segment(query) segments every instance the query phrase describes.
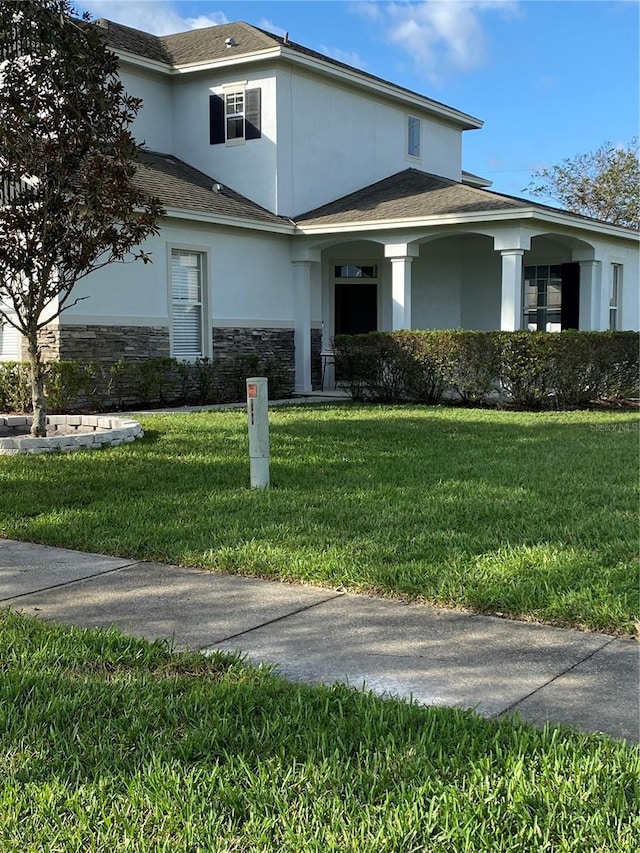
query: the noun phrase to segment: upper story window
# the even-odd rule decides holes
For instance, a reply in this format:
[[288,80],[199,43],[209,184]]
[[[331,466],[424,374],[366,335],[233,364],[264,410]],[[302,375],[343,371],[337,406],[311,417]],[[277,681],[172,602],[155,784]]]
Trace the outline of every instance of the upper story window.
[[407,156],[409,157],[418,159],[421,155],[421,121],[418,117],[409,116],[407,119]]
[[222,95],[210,95],[209,103],[210,144],[235,144],[261,137],[261,90],[257,88],[246,89],[244,84],[225,87]]
[[244,91],[233,92],[225,94],[225,116],[226,138],[227,141],[239,139],[244,139],[245,131],[245,95]]
[[620,329],[619,315],[621,299],[622,283],[622,264],[613,263],[611,266],[611,283],[609,303],[609,330],[615,331]]

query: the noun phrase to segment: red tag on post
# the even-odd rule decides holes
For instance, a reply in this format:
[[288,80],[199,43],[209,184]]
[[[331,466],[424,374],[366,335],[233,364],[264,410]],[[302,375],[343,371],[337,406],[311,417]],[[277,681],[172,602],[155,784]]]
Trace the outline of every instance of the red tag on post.
[[252,383],[247,385],[247,394],[248,398],[256,398],[258,394],[258,387],[256,383]]

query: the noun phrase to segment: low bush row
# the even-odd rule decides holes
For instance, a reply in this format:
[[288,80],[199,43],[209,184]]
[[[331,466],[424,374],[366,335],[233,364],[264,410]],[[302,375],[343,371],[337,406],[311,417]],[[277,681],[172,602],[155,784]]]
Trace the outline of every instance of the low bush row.
[[337,379],[350,393],[354,400],[385,402],[416,401],[433,404],[448,398],[470,405],[508,404],[527,409],[583,407],[595,402],[615,403],[639,396],[639,359],[640,335],[635,332],[590,332],[568,331],[557,333],[535,332],[404,331],[351,336],[336,336],[334,343]]
[[[193,362],[181,362],[171,358],[155,358],[142,361],[121,360],[108,364],[94,362],[86,364],[75,361],[51,361],[46,364],[45,388],[48,410],[51,414],[82,410],[99,411],[168,405],[204,405],[244,400],[246,394],[245,377],[253,375],[267,376],[269,383],[269,394],[272,399],[285,396],[293,389],[288,369],[276,358],[262,360],[257,356],[241,356],[229,364],[204,358]],[[28,363],[0,362],[0,412],[29,412],[31,408],[31,395]]]

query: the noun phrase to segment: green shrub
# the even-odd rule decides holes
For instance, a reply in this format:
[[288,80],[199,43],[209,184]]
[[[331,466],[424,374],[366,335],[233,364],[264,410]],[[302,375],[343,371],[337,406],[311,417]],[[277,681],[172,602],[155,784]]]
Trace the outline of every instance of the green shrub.
[[24,363],[8,361],[0,363],[0,412],[31,412],[31,391],[28,365]]
[[334,342],[336,380],[347,387],[353,399],[358,401],[371,400],[377,402],[397,402],[406,397],[406,390],[408,382],[415,378],[416,369],[411,342],[408,338],[403,342],[394,335],[375,332],[369,334],[350,336],[336,336]]
[[403,331],[395,334],[395,338],[405,354],[405,372],[404,392],[408,399],[429,404],[435,404],[441,400],[447,385],[447,350],[448,332],[426,334],[419,332]]
[[526,409],[584,407],[598,400],[609,403],[638,397],[639,337],[636,332],[480,332],[462,331],[407,331],[351,336],[338,336],[334,339],[337,379],[356,401],[397,402],[406,399],[436,404],[446,395],[469,405],[507,403]]
[[486,405],[499,389],[500,363],[500,353],[497,335],[492,332],[464,331],[444,332],[443,346],[445,344],[446,358],[443,367],[447,383],[458,395],[466,405]]
[[548,358],[550,348],[548,340],[549,333],[522,331],[499,333],[500,368],[499,373],[501,388],[512,403],[519,407],[527,409],[537,409],[550,406],[553,395],[553,367]]
[[44,383],[44,390],[48,412],[55,414],[62,414],[77,404],[79,400],[90,385],[90,367],[75,361],[51,361],[46,364]]

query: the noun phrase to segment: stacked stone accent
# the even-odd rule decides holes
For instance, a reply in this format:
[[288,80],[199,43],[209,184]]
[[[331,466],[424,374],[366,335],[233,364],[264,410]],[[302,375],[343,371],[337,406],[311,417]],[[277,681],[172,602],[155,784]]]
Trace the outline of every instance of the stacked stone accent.
[[60,358],[66,360],[112,362],[121,359],[132,361],[141,361],[152,358],[170,357],[170,333],[168,327],[85,325],[80,326],[63,326],[60,345]]
[[322,329],[311,329],[311,358],[312,388],[315,390],[322,390],[322,366],[321,361],[322,339]]
[[[170,355],[170,330],[166,327],[94,325],[63,325],[42,329],[40,336],[43,357],[47,361],[73,361],[86,365],[97,364],[96,397],[103,399],[102,405],[127,407],[158,402],[150,397],[140,398],[140,377],[136,377],[136,365],[154,359],[168,359]],[[293,329],[226,327],[212,329],[214,390],[216,402],[244,400],[245,391],[244,380],[250,374],[266,375],[269,379],[269,394],[273,398],[290,396],[295,390],[295,350]],[[322,380],[321,350],[322,334],[320,329],[311,329],[312,388],[321,388]],[[117,370],[117,384],[110,384],[111,368],[120,360],[130,367]],[[74,409],[92,406],[92,399],[76,399]],[[168,404],[172,398],[164,398]]]
[[[105,363],[112,363],[120,359],[131,361],[141,361],[152,358],[169,357],[170,350],[169,327],[93,325],[64,325],[45,328],[39,334],[44,360],[74,360],[84,363],[94,362]],[[26,357],[26,342],[23,342],[23,353]]]
[[[250,368],[252,360],[256,362],[254,369],[271,374],[270,395],[285,396],[293,393],[295,384],[295,354],[293,329],[251,328],[213,328],[213,359],[220,364],[220,375],[222,382],[228,385],[231,391],[239,392],[243,377],[243,368]],[[239,399],[245,397],[243,392]]]

